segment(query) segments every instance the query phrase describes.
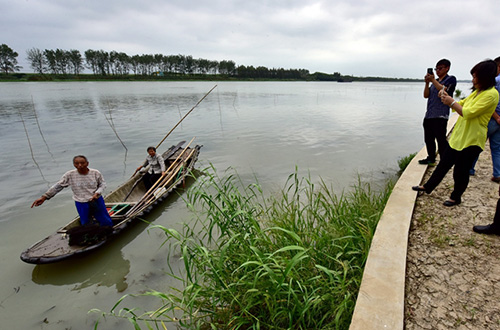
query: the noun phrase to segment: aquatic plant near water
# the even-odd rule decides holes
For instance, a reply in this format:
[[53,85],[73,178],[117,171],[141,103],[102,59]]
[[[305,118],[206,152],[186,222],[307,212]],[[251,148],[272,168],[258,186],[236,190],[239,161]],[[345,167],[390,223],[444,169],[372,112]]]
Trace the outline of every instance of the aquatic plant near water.
[[398,174],[401,175],[409,164],[413,159],[416,155],[418,153],[413,153],[409,155],[401,158],[398,161],[398,165],[400,169],[399,168]]
[[389,183],[382,190],[374,191],[369,185],[360,181],[349,191],[338,196],[325,182],[314,183],[310,177],[300,179],[296,172],[290,175],[284,188],[277,194],[266,197],[258,183],[245,186],[239,176],[232,171],[220,178],[212,167],[196,186],[188,191],[186,202],[196,216],[194,222],[185,225],[182,233],[157,225],[166,235],[170,258],[180,252],[185,268],[180,272],[172,270],[170,275],[181,281],[180,289],[173,289],[169,292],[150,292],[146,294],[161,299],[161,306],[156,310],[138,314],[136,309],[123,308],[117,312],[118,305],[124,305],[125,295],[113,308],[110,314],[128,318],[138,329],[141,322],[149,328],[165,326],[165,322],[176,322],[180,327],[194,329],[347,329],[350,322],[372,237],[393,185]]

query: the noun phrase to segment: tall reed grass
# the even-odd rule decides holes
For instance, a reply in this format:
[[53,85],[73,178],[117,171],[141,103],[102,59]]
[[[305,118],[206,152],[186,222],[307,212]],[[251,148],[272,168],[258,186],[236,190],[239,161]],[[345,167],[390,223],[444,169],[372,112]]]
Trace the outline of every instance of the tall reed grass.
[[348,329],[373,233],[393,186],[391,182],[381,189],[375,190],[359,180],[351,190],[338,195],[324,182],[315,183],[309,178],[299,178],[296,172],[290,175],[284,188],[276,195],[266,196],[258,183],[245,186],[235,172],[227,172],[220,178],[214,169],[206,169],[207,175],[198,179],[198,184],[187,192],[186,202],[195,214],[194,223],[185,224],[183,233],[157,225],[166,234],[170,258],[180,251],[184,267],[181,275],[170,274],[181,281],[180,290],[174,288],[169,292],[150,292],[146,294],[161,299],[161,306],[157,310],[138,314],[136,310],[124,308],[118,311],[118,306],[123,304],[124,297],[113,307],[112,314],[128,318],[138,330],[141,323],[149,328],[165,326],[165,322],[175,321],[179,327],[191,329]]

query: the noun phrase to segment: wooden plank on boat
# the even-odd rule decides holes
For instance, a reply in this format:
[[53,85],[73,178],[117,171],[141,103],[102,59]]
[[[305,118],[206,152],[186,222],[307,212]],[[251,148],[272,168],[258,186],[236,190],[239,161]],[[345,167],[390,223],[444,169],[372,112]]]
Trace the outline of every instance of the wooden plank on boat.
[[106,206],[124,205],[126,204],[129,205],[134,205],[137,203],[135,202],[125,202],[127,203],[123,202],[105,202]]
[[[84,246],[70,246],[68,239],[67,230],[80,225],[78,216],[51,235],[32,245],[21,254],[21,259],[27,263],[40,264],[51,263],[63,260],[81,254],[87,253],[100,247],[112,238],[120,233],[140,216],[144,215],[153,209],[158,203],[165,198],[184,181],[189,172],[193,169],[198,157],[201,145],[189,148],[189,145],[184,148],[181,147],[184,141],[175,146],[171,147],[163,154],[169,158],[174,157],[180,158],[170,170],[170,174],[161,181],[161,194],[147,194],[144,185],[137,185],[136,191],[132,194],[126,202],[122,201],[123,197],[127,194],[136,181],[135,175],[105,197],[104,196],[105,204],[110,207],[119,214],[112,214],[113,226],[113,232],[105,239],[92,245]],[[135,208],[133,212],[129,211]]]

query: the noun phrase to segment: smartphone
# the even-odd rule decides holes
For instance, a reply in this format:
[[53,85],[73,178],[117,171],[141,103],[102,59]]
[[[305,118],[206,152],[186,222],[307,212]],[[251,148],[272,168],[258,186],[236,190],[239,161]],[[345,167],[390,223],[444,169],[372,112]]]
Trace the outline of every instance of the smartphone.
[[433,69],[432,68],[428,68],[427,71],[427,73],[433,75],[434,73],[433,74]]

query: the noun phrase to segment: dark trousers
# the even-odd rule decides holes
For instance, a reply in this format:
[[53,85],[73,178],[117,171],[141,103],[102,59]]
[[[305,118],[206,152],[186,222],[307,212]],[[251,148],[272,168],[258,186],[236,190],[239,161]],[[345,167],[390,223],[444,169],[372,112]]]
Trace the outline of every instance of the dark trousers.
[[151,174],[147,172],[146,172],[143,177],[142,179],[146,188],[146,190],[149,190],[156,182],[161,176],[161,172],[160,174]]
[[436,141],[437,139],[438,151],[442,158],[443,153],[449,146],[447,139],[447,119],[441,118],[430,118],[428,119],[424,119],[423,123],[424,133],[424,142],[425,142],[428,155],[428,159],[431,161],[435,161],[436,155]]
[[500,229],[500,199],[498,199],[495,213],[494,217],[493,226]]
[[460,203],[461,201],[461,197],[468,185],[469,181],[469,170],[477,157],[478,157],[482,150],[479,146],[471,146],[459,151],[458,151],[450,147],[441,155],[441,159],[438,165],[429,179],[424,185],[427,193],[432,192],[442,180],[449,170],[454,166],[453,174],[454,184],[454,189],[449,198]]

